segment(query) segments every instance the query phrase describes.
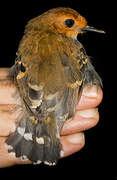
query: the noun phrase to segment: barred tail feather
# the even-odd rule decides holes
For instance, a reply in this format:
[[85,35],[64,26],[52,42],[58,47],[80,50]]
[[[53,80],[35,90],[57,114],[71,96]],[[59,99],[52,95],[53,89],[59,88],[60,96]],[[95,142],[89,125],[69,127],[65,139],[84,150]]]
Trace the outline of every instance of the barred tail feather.
[[[43,122],[44,123],[40,122],[32,128],[28,128],[30,127],[30,121],[28,120],[23,120],[27,118],[22,118],[17,129],[14,134],[10,135],[6,142],[8,146],[8,152],[15,152],[16,156],[22,160],[31,160],[34,164],[38,164],[42,162],[43,162],[48,165],[55,165],[60,157],[61,144],[60,143],[58,134],[57,129],[57,127],[55,127],[51,130],[49,128],[51,127],[48,121],[48,124],[46,124],[47,119]],[[52,123],[56,126],[56,123],[51,122],[56,120],[52,119],[51,119],[50,123]],[[51,117],[53,116],[49,117],[47,118],[53,118]]]

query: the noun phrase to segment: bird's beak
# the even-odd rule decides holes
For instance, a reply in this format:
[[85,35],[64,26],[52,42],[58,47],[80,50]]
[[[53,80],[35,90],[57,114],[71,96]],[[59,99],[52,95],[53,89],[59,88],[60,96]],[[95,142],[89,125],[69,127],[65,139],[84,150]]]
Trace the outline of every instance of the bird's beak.
[[90,26],[86,26],[86,28],[82,28],[81,31],[90,31],[100,33],[105,33],[105,31],[96,29],[96,28]]

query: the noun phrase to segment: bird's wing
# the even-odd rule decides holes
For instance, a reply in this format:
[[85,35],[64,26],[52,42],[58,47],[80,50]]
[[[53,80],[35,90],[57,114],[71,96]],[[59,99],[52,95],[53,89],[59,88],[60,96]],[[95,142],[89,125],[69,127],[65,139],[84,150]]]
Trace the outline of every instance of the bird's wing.
[[[18,127],[15,133],[8,138],[7,143],[13,149],[9,149],[9,151],[15,151],[17,157],[25,158],[27,157],[34,162],[39,162],[43,161],[51,163],[55,163],[60,156],[60,152],[61,146],[59,140],[59,134],[62,127],[64,123],[68,118],[72,117],[74,112],[77,99],[80,94],[84,80],[85,76],[85,69],[87,66],[87,62],[86,57],[83,51],[81,46],[79,46],[72,40],[64,38],[59,39],[55,41],[54,37],[51,37],[48,41],[42,40],[39,45],[37,49],[37,53],[35,53],[26,47],[27,43],[22,47],[24,48],[19,48],[18,56],[16,59],[15,65],[11,68],[10,75],[11,77],[17,84],[22,101],[23,107],[23,112],[22,116],[19,121]],[[34,47],[32,42],[31,45]]]
[[[20,52],[17,58],[16,63],[12,69],[11,74],[14,74],[21,96],[26,107],[34,116],[47,116],[49,112],[53,112],[57,120],[58,126],[61,128],[65,120],[73,116],[74,111],[78,96],[80,96],[81,89],[84,78],[84,71],[86,64],[85,62],[87,57],[83,50],[81,45],[79,45],[74,41],[70,39],[63,38],[54,40],[55,37],[51,37],[48,41],[48,43],[43,40],[42,45],[40,41],[40,47],[39,51],[41,52],[41,48],[46,44],[44,48],[44,53],[40,53],[39,56],[36,55],[31,58],[27,65],[23,55],[23,60]],[[56,49],[53,48],[56,47]]]

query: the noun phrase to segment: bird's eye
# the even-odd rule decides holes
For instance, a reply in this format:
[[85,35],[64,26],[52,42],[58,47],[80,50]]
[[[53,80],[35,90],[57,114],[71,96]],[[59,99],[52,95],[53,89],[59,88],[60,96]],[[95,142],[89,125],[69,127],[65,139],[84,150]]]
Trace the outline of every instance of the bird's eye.
[[67,27],[71,28],[74,24],[75,23],[73,19],[66,19],[64,22],[64,23]]

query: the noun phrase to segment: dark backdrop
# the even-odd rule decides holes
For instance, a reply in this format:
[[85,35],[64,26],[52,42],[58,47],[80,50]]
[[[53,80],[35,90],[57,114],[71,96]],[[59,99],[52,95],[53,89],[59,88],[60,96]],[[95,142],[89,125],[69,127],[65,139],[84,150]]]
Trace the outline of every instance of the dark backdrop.
[[[39,166],[25,165],[12,167],[4,169],[0,169],[0,172],[17,172],[17,177],[21,176],[25,173],[27,179],[29,175],[33,175],[33,178],[39,178],[41,177],[45,179],[46,174],[48,178],[61,178],[65,175],[66,179],[70,175],[77,179],[90,178],[96,179],[97,178],[102,179],[107,177],[111,177],[108,179],[117,179],[117,174],[114,174],[114,169],[115,165],[114,165],[113,161],[115,157],[112,157],[111,148],[113,148],[114,144],[109,134],[110,130],[108,126],[111,128],[109,112],[105,111],[108,103],[108,94],[109,90],[107,79],[111,86],[112,79],[109,74],[110,74],[111,64],[113,60],[111,56],[113,51],[111,39],[112,31],[111,27],[112,25],[112,15],[111,11],[113,7],[107,1],[104,5],[101,1],[96,2],[96,1],[86,3],[85,1],[74,0],[70,0],[64,1],[65,0],[54,1],[48,0],[50,1],[43,0],[43,2],[36,1],[32,1],[25,1],[25,3],[20,1],[9,3],[7,2],[0,6],[1,12],[1,20],[0,24],[1,28],[0,41],[1,47],[0,58],[0,67],[10,67],[13,65],[19,41],[23,35],[24,27],[26,25],[27,21],[51,8],[62,6],[65,7],[69,7],[73,8],[86,17],[89,25],[105,30],[106,34],[91,33],[91,32],[85,34],[79,37],[79,41],[83,44],[89,56],[93,57],[93,63],[97,71],[102,78],[104,86],[103,90],[104,92],[104,98],[102,103],[99,108],[100,114],[100,121],[98,125],[90,130],[86,131],[86,145],[81,151],[74,154],[58,162],[57,166],[53,167],[43,166],[44,165]],[[113,120],[111,118],[111,123]]]

